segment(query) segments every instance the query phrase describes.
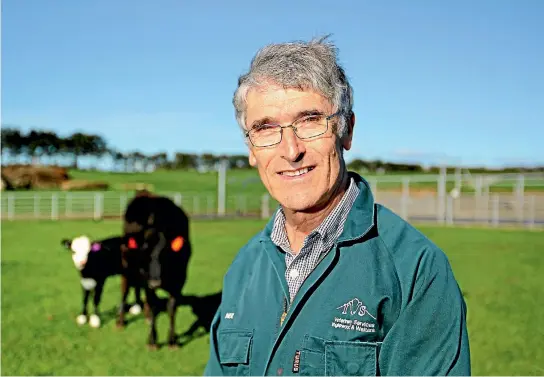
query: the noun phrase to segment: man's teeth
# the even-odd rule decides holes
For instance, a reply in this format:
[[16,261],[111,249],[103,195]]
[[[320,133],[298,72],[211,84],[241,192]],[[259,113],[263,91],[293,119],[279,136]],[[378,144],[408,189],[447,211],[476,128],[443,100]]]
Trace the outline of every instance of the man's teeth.
[[310,171],[312,169],[308,168],[303,168],[305,169],[301,169],[294,171],[287,171],[280,173],[283,175],[289,176],[292,177],[301,175],[306,173]]

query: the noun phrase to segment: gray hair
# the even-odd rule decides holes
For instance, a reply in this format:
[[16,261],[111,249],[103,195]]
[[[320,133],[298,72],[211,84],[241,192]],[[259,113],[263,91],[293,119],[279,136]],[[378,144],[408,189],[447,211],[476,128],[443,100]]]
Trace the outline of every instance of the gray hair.
[[246,97],[249,90],[271,81],[286,88],[296,88],[302,90],[314,90],[322,94],[333,106],[333,112],[340,111],[339,121],[336,130],[338,136],[342,138],[348,133],[347,120],[352,115],[353,99],[353,90],[345,74],[344,70],[337,61],[337,49],[331,42],[325,42],[327,36],[307,42],[299,41],[268,45],[258,51],[251,62],[249,71],[238,78],[238,86],[233,97],[236,119],[243,132],[245,132],[246,104]]

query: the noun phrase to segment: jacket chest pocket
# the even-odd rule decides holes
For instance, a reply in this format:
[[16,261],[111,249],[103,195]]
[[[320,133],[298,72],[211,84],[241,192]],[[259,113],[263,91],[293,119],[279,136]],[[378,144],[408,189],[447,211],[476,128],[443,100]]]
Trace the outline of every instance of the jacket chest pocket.
[[377,343],[345,341],[327,341],[325,344],[325,375],[330,376],[335,376],[339,375],[348,376],[357,376],[361,375],[368,376],[373,376],[377,375]]
[[231,329],[225,329],[218,333],[219,360],[222,365],[225,375],[240,376],[246,376],[250,374],[250,357],[253,335],[253,331],[249,330]]
[[307,376],[313,375],[336,376],[376,376],[378,373],[378,347],[379,343],[356,341],[331,341],[306,335],[300,359],[300,375]]

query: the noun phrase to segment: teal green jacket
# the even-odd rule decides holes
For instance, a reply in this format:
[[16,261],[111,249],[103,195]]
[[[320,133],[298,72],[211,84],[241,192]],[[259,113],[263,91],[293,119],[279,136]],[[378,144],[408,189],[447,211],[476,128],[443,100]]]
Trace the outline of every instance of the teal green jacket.
[[240,250],[224,277],[221,303],[210,328],[210,356],[203,374],[208,375],[471,375],[470,356],[466,322],[466,305],[446,255],[425,236],[391,211],[374,202],[368,183],[358,175],[350,172],[361,191],[348,216],[342,235],[302,285],[291,305],[287,305],[288,287],[284,274],[286,269],[284,256],[270,240],[273,218],[269,221],[264,230],[255,236]]

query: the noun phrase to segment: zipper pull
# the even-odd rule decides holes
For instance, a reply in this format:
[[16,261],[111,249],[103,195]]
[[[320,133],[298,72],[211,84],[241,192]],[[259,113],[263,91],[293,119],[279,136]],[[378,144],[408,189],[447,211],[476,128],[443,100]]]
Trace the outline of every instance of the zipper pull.
[[282,326],[285,319],[287,315],[288,309],[289,311],[288,302],[287,300],[284,296],[283,301],[283,312],[280,318],[280,326]]
[[285,312],[283,312],[280,319],[280,326],[282,326],[285,319],[287,315],[287,313]]

